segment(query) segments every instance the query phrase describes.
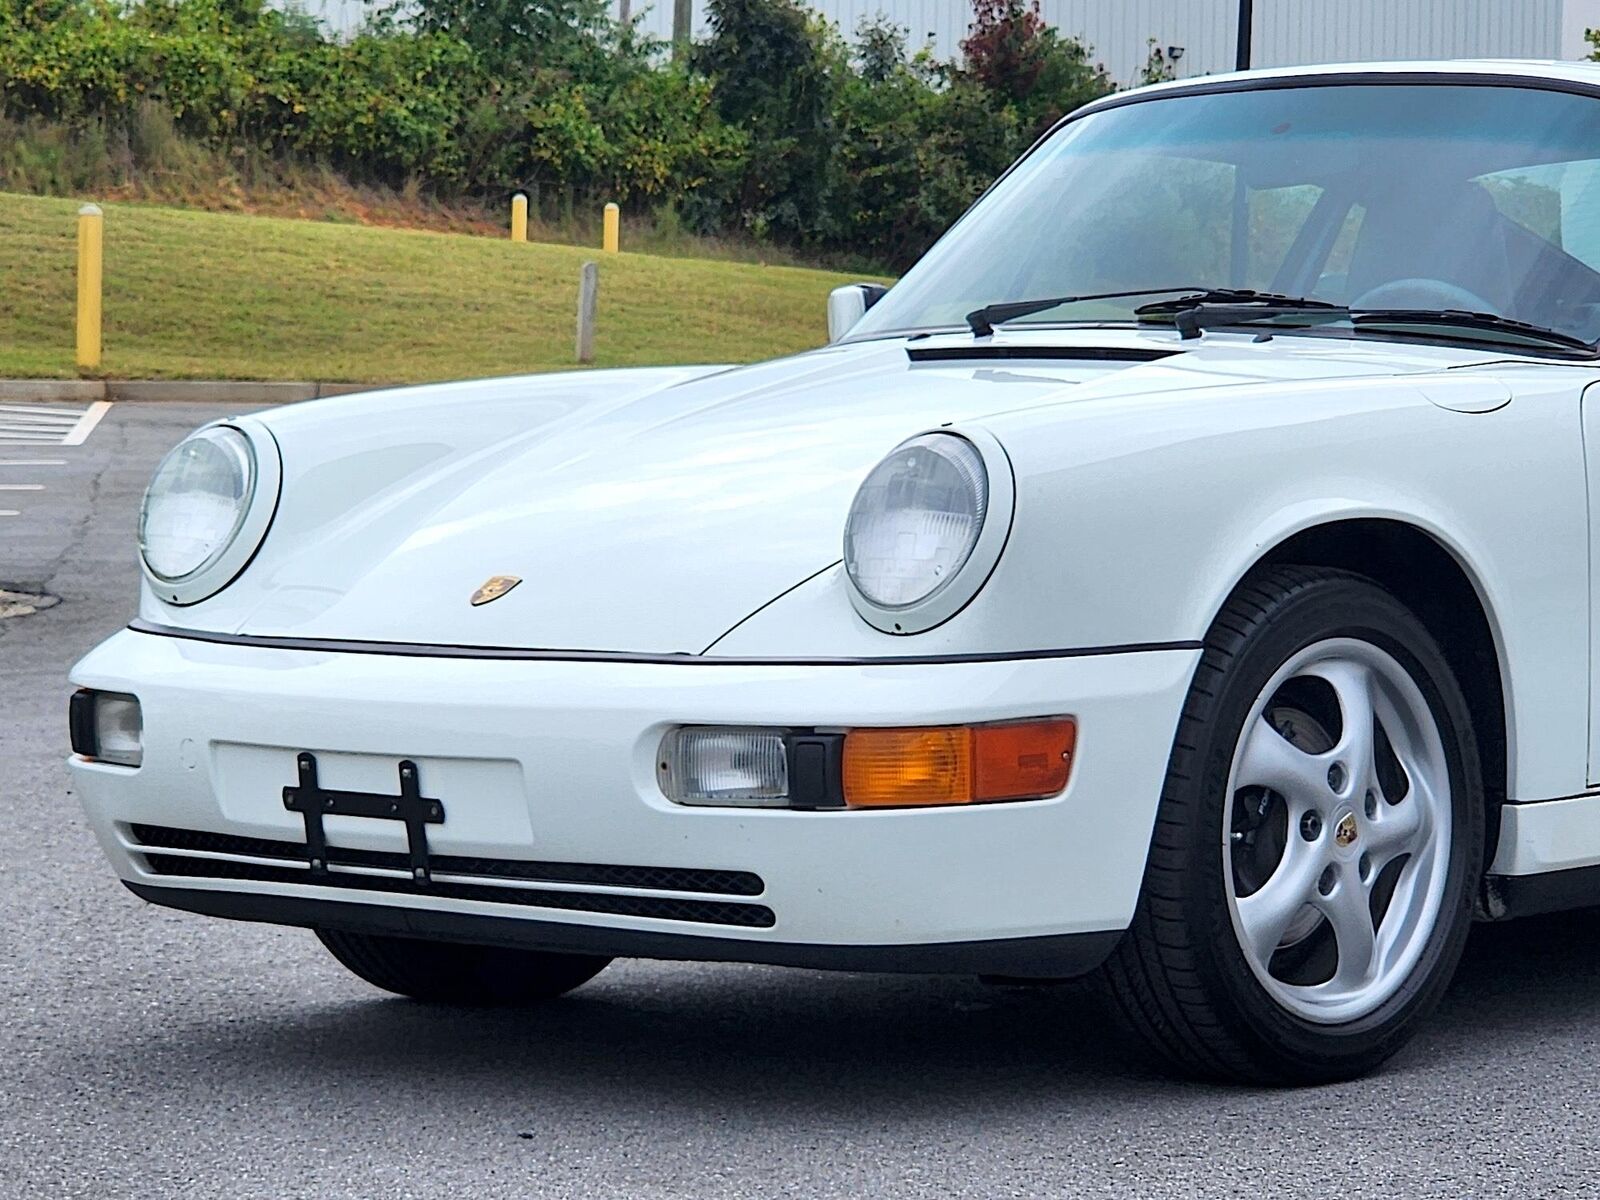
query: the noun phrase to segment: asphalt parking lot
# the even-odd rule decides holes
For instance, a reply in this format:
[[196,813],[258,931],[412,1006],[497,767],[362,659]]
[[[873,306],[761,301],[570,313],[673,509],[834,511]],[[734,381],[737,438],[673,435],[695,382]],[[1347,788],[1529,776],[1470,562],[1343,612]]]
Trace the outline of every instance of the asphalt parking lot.
[[1600,915],[1588,913],[1478,929],[1443,1013],[1387,1070],[1369,1081],[1288,1094],[1173,1083],[1126,1056],[1090,996],[1075,988],[995,989],[968,980],[840,975],[750,967],[620,963],[571,996],[538,1011],[487,1013],[425,1007],[386,997],[343,973],[305,932],[225,923],[146,907],[115,883],[80,816],[65,773],[67,672],[74,659],[132,615],[137,577],[132,536],[141,487],[162,452],[216,407],[116,404],[79,442],[0,435],[0,588],[59,596],[58,605],[0,622],[0,1193],[17,1197],[565,1197],[1506,1196],[1593,1195],[1600,1177]]

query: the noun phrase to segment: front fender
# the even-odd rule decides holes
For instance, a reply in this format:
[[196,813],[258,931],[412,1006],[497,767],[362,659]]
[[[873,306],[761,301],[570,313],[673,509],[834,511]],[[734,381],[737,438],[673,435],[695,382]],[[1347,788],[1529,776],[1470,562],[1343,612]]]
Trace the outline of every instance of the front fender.
[[943,626],[909,638],[872,631],[852,613],[836,566],[739,624],[711,649],[713,653],[858,656],[1038,653],[1199,641],[1238,581],[1285,539],[1316,525],[1358,517],[1403,521],[1433,536],[1461,563],[1485,604],[1498,645],[1512,728],[1512,797],[1557,796],[1583,790],[1588,715],[1587,502],[1575,372],[1543,367],[1517,378],[1517,400],[1493,413],[1466,414],[1440,408],[1417,388],[1394,380],[1307,382],[1127,398],[1112,404],[1057,405],[986,419],[982,424],[1005,444],[1017,474],[1017,505],[1011,539],[995,573],[970,606]]

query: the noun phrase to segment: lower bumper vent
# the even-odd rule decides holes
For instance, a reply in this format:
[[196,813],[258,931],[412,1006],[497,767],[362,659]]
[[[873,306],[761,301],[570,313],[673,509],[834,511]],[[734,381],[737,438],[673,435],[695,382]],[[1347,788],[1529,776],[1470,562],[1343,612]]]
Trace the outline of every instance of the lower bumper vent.
[[[558,863],[436,855],[429,860],[434,878],[424,885],[413,880],[407,854],[328,847],[328,874],[314,875],[302,865],[272,865],[239,859],[281,859],[287,864],[305,864],[308,850],[301,843],[137,824],[129,828],[152,872],[164,876],[242,880],[391,893],[754,928],[773,927],[776,916],[767,906],[727,900],[579,892],[472,882],[467,877],[534,883],[586,884],[611,887],[700,892],[717,896],[759,896],[765,884],[756,873],[728,870]],[[194,854],[240,856],[227,858],[198,857]],[[160,850],[182,850],[190,854],[162,854]]]

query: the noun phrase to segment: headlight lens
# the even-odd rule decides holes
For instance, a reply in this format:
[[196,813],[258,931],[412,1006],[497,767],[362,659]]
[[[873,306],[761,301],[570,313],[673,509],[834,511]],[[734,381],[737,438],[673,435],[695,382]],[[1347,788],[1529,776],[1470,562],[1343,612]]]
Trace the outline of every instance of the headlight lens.
[[981,454],[966,438],[938,433],[919,436],[901,445],[873,469],[856,494],[845,529],[844,562],[850,578],[863,597],[872,604],[890,611],[922,603],[948,585],[971,556],[983,527],[989,501],[989,482]]
[[239,430],[217,425],[195,434],[170,452],[159,465],[145,495],[140,517],[140,547],[146,566],[157,579],[172,583],[191,578],[217,562],[236,538],[250,508],[256,484],[256,460],[250,441]]

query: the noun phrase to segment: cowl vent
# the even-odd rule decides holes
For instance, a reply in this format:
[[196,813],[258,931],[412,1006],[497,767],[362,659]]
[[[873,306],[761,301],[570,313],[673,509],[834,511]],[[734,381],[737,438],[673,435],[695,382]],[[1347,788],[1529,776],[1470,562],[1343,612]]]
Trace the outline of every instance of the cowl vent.
[[913,363],[927,362],[1014,361],[1064,360],[1082,362],[1105,362],[1138,363],[1158,361],[1182,352],[1141,348],[999,345],[974,345],[968,346],[907,347],[908,358]]

